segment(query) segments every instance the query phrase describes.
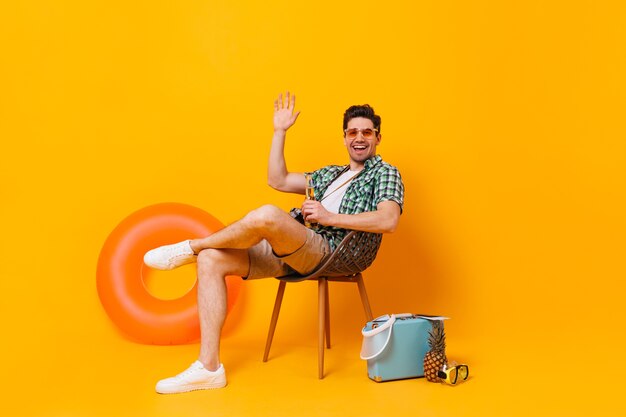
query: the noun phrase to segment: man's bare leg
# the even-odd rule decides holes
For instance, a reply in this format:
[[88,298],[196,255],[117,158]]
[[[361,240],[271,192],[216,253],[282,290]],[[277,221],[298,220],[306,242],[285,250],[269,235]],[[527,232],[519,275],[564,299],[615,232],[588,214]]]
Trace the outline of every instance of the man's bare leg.
[[[198,254],[196,258],[198,277],[198,311],[201,329],[201,345],[198,360],[185,371],[173,377],[157,381],[156,391],[160,393],[176,393],[199,389],[221,388],[227,384],[224,370],[221,366],[219,354],[221,330],[226,316],[227,306],[227,294],[225,280],[226,275],[248,276],[249,270],[249,257],[247,249],[264,239],[270,243],[277,254],[284,255],[294,252],[306,243],[307,229],[282,210],[274,206],[264,206],[251,212],[242,219],[204,239],[198,239],[190,242],[191,249]],[[170,246],[154,249],[157,266],[161,264],[169,267],[170,261],[157,259],[164,254],[157,252]],[[178,256],[175,249],[173,256]]]
[[294,252],[306,243],[307,229],[278,207],[267,205],[252,211],[240,220],[204,238],[184,241],[177,243],[163,246],[148,251],[144,256],[144,262],[150,267],[161,270],[170,270],[197,260],[196,255],[205,249],[248,249],[266,238],[277,255],[286,255]]
[[249,261],[247,249],[265,238],[277,254],[284,255],[294,252],[306,243],[307,229],[282,210],[274,206],[267,205],[253,211],[240,220],[213,234],[206,238],[191,241],[191,247],[198,255],[198,305],[201,330],[201,345],[199,359],[208,370],[216,370],[220,364],[219,354],[220,334],[226,316],[227,298],[225,279],[227,275],[247,276],[249,272]]
[[196,254],[205,249],[219,249],[223,248],[242,249],[250,248],[264,239],[268,241],[277,255],[284,255],[293,253],[306,242],[307,230],[304,226],[296,221],[287,213],[275,206],[267,205],[254,210],[240,220],[205,238],[192,240],[189,245]]
[[218,369],[220,365],[219,351],[221,330],[227,313],[227,295],[225,277],[229,275],[247,276],[249,271],[249,262],[247,250],[235,249],[206,249],[199,253],[197,262],[198,280],[198,309],[201,331],[200,351],[198,360],[210,371]]
[[197,293],[198,311],[201,333],[200,350],[198,358],[188,369],[175,376],[158,381],[155,388],[158,393],[165,394],[186,392],[199,389],[211,389],[224,387],[227,383],[225,371],[221,364],[219,355],[220,335],[227,311],[227,293],[225,279],[226,275],[236,275],[247,276],[249,268],[248,250],[236,249],[207,249],[201,251],[197,257],[197,265],[198,287]]

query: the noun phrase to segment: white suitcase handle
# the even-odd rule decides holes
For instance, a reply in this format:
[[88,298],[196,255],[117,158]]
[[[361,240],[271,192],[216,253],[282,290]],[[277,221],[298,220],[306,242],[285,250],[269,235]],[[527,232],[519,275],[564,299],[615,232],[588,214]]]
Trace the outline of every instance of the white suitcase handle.
[[[403,313],[399,314],[384,315],[373,320],[373,323],[385,320],[384,323],[369,330],[362,328],[363,342],[360,355],[361,359],[366,360],[372,359],[383,353],[389,342],[391,337],[393,326],[397,318],[413,317],[412,313]],[[386,335],[382,335],[383,331],[387,333]],[[383,343],[380,342],[385,338]]]

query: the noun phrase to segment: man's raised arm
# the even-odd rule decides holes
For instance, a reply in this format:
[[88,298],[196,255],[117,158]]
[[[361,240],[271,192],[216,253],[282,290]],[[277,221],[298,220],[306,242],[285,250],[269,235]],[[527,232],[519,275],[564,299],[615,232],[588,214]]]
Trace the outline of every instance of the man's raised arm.
[[273,120],[274,126],[274,130],[268,164],[268,184],[273,188],[280,191],[301,194],[305,194],[306,181],[303,173],[292,173],[287,170],[284,154],[286,131],[295,123],[300,111],[294,113],[295,105],[295,95],[291,95],[287,92],[284,101],[282,92],[274,103],[274,115]]

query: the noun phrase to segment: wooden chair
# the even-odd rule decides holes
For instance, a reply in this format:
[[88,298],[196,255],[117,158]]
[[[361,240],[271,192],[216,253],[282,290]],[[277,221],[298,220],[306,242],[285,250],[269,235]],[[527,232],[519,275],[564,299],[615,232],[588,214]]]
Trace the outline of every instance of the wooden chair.
[[324,263],[311,273],[306,275],[295,274],[276,278],[280,280],[269,330],[263,360],[267,361],[280,310],[285,289],[287,282],[299,282],[307,280],[318,280],[318,356],[319,378],[322,379],[324,375],[324,340],[326,340],[326,346],[330,349],[330,327],[328,281],[339,282],[351,282],[357,284],[367,321],[371,321],[373,318],[361,272],[371,265],[375,257],[383,235],[354,231],[350,231]]

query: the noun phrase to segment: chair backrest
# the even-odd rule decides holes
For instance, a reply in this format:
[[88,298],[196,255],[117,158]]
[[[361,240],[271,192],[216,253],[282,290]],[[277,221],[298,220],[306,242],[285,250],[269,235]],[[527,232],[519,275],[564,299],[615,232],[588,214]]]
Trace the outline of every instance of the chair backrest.
[[323,274],[328,276],[351,275],[361,272],[368,268],[373,262],[377,254],[382,238],[382,234],[350,231],[338,246],[333,254],[333,258],[323,265]]
[[373,263],[382,240],[382,234],[371,233],[356,231],[350,231],[343,239],[332,254],[315,270],[308,275],[291,275],[280,279],[291,281],[298,281],[316,278],[320,276],[343,276],[356,274],[365,270]]

